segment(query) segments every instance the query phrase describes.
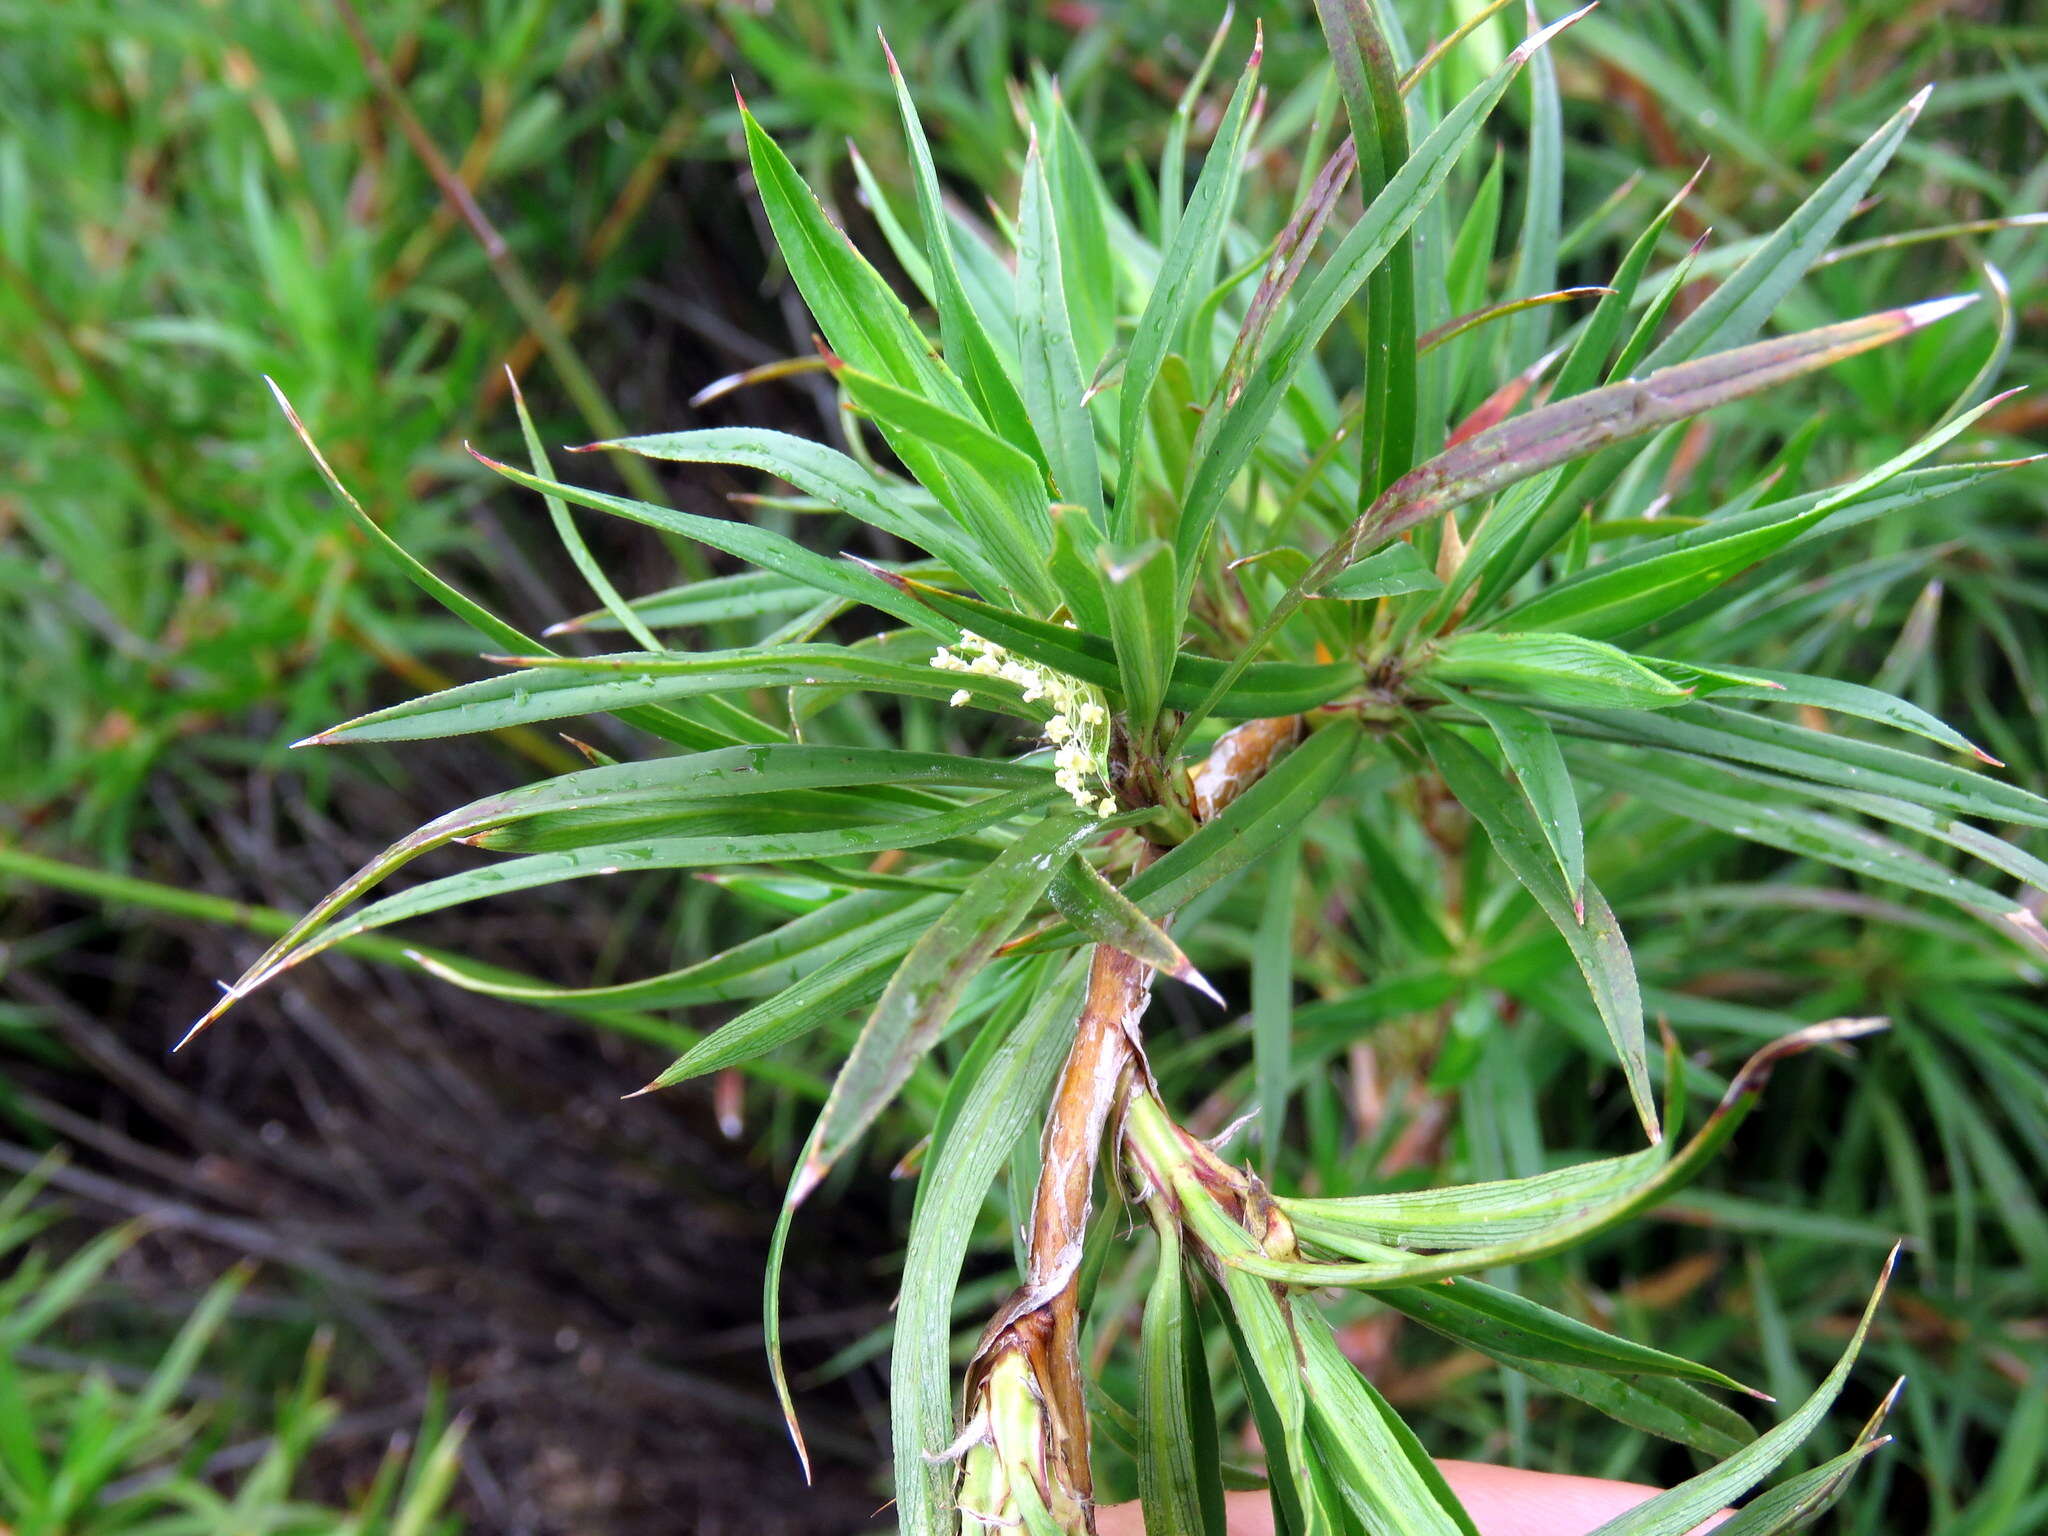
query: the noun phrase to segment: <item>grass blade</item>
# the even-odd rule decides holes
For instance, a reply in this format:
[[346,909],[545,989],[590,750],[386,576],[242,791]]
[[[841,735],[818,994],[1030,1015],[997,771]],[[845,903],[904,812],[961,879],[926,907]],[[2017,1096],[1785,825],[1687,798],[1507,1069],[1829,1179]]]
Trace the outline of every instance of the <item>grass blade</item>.
[[1636,1109],[1653,1144],[1661,1137],[1649,1082],[1641,1002],[1633,962],[1610,907],[1589,881],[1577,893],[1566,888],[1534,818],[1481,754],[1448,732],[1431,731],[1426,738],[1430,754],[1450,791],[1484,827],[1494,849],[1562,934],[1586,980],[1617,1053]]
[[[1237,197],[1245,153],[1245,138],[1258,81],[1262,44],[1257,43],[1225,110],[1184,211],[1175,208],[1172,234],[1162,253],[1158,273],[1127,350],[1119,393],[1119,453],[1113,533],[1117,543],[1132,544],[1145,534],[1165,531],[1141,527],[1135,471],[1144,413],[1163,362],[1210,279]],[[1184,134],[1185,114],[1175,120]]]
[[[680,534],[757,566],[786,576],[825,593],[872,606],[918,628],[947,638],[945,628],[891,591],[887,583],[858,565],[821,556],[783,536],[749,524],[689,514],[666,507],[580,488],[526,473],[471,449],[472,457],[510,481],[540,493],[558,495],[567,502],[610,513],[662,531]],[[521,648],[533,653],[547,648],[521,638]]]
[[1893,1249],[1855,1331],[1839,1360],[1815,1392],[1787,1419],[1720,1464],[1599,1527],[1591,1536],[1680,1536],[1759,1483],[1811,1434],[1838,1396],[1859,1353],[1881,1301],[1898,1255]]
[[1295,942],[1295,905],[1301,838],[1291,837],[1281,844],[1266,872],[1266,892],[1252,946],[1252,1031],[1256,1098],[1263,1165],[1269,1176],[1275,1168],[1285,1133],[1291,1073],[1292,1016]]
[[1143,1312],[1140,1343],[1142,1368],[1141,1453],[1137,1462],[1146,1536],[1226,1536],[1220,1454],[1198,1324],[1183,1259],[1180,1226],[1170,1215],[1153,1223],[1160,1240],[1155,1272]]
[[1035,136],[1026,155],[1017,225],[1017,315],[1022,399],[1043,445],[1057,496],[1085,508],[1099,527],[1104,517],[1101,475],[1091,416],[1083,398],[1085,385],[1062,270],[1059,230]]
[[1733,273],[1647,356],[1643,366],[1654,369],[1743,343],[1758,332],[1777,305],[1826,250],[1909,131],[1931,93],[1931,86],[1922,89],[1856,151]]
[[1579,11],[1524,41],[1495,72],[1444,118],[1378,193],[1297,302],[1287,322],[1261,351],[1236,399],[1214,406],[1204,421],[1197,466],[1186,494],[1175,543],[1185,582],[1190,579],[1219,506],[1316,343],[1438,191],[1524,61],[1583,13]]
[[1518,706],[1466,693],[1457,700],[1476,713],[1492,732],[1557,862],[1581,922],[1584,914],[1584,838],[1577,800],[1562,753],[1550,726],[1538,716]]
[[[1414,260],[1409,236],[1405,232],[1397,238],[1366,284],[1366,363],[1363,394],[1376,407],[1361,421],[1360,507],[1412,466],[1416,421],[1416,333]],[[1318,16],[1330,50],[1351,129],[1361,195],[1370,202],[1410,156],[1406,110],[1391,49],[1372,0],[1316,0]]]

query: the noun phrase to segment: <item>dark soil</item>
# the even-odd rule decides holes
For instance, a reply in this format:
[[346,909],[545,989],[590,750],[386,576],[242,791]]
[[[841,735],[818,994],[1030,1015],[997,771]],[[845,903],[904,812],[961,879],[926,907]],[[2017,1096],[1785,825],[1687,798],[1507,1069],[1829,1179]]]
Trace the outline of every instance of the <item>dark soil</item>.
[[[416,1423],[436,1381],[470,1422],[460,1507],[488,1536],[616,1536],[847,1531],[886,1501],[887,1428],[877,1364],[803,1394],[817,1483],[807,1489],[770,1389],[760,1336],[762,1267],[791,1152],[754,1126],[736,1143],[721,1138],[703,1085],[622,1103],[668,1061],[662,1051],[578,1023],[343,957],[323,957],[246,1003],[176,1059],[166,1048],[263,943],[223,929],[33,895],[0,911],[0,942],[45,939],[0,987],[48,1021],[72,1063],[7,1062],[6,1072],[46,1135],[9,1126],[0,1161],[19,1173],[53,1140],[72,1151],[54,1186],[84,1223],[145,1214],[156,1230],[122,1262],[123,1291],[168,1329],[204,1288],[242,1257],[259,1259],[258,1280],[207,1368],[231,1374],[269,1355],[274,1386],[319,1325],[338,1329],[333,1385],[346,1416],[315,1459],[317,1489],[338,1497],[368,1482],[394,1433]],[[616,307],[584,328],[593,364],[628,421],[651,430],[743,419],[816,434],[834,413],[800,378],[694,414],[683,401],[712,377],[809,347],[802,316],[765,277],[751,209],[731,167],[691,164],[645,216],[645,274]],[[354,755],[317,807],[295,773],[185,782],[172,762],[156,787],[130,873],[299,913],[377,849],[437,813],[539,771],[487,740]],[[674,880],[620,931],[617,881],[536,893],[407,927],[409,938],[572,984],[624,953],[624,976],[667,968]],[[796,1372],[886,1321],[890,1278],[875,1268],[873,1233],[890,1225],[883,1210],[860,1211],[859,1185],[844,1208],[813,1201],[792,1244],[783,1288]],[[536,628],[588,603],[545,545],[546,522],[502,494],[478,509],[475,569],[448,573]],[[624,591],[647,591],[677,579],[654,538],[593,516],[585,526]],[[709,472],[672,480],[677,505],[722,516],[729,482]],[[255,718],[219,727],[261,744],[274,727]],[[596,458],[576,464],[577,478],[614,489]],[[458,677],[480,672],[471,656],[435,658]],[[528,383],[545,426],[552,402],[538,377]],[[245,1445],[215,1458],[224,1474],[250,1459]],[[96,1345],[90,1313],[75,1343]]]

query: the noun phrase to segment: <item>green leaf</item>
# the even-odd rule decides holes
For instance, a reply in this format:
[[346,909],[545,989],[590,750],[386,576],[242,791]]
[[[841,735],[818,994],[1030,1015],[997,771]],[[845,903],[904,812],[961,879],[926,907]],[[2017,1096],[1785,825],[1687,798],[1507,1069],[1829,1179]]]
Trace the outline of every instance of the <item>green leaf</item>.
[[1252,1029],[1255,1084],[1263,1167],[1271,1177],[1284,1139],[1291,1073],[1295,931],[1295,901],[1301,842],[1296,836],[1282,842],[1266,871],[1266,891],[1252,945]]
[[1160,540],[1151,540],[1127,553],[1103,550],[1104,583],[1118,674],[1130,728],[1140,741],[1149,739],[1162,707],[1180,654],[1176,574],[1172,546]]
[[[2020,904],[1999,892],[1955,875],[1946,866],[1843,818],[1794,802],[1778,801],[1752,793],[1731,793],[1726,778],[1685,771],[1684,765],[1659,766],[1646,763],[1593,762],[1588,756],[1579,771],[1669,812],[1756,842],[1901,885],[1954,903],[1966,910],[1991,920],[2029,942],[2042,942],[2023,919],[2015,929],[2008,920]],[[1846,806],[1853,791],[1836,790],[1830,799]],[[1911,804],[1898,806],[1898,819],[1911,825]],[[1937,831],[1932,817],[1919,829]]]
[[[770,616],[810,608],[820,600],[815,589],[794,583],[772,572],[752,571],[683,584],[634,599],[627,605],[643,624],[653,629],[677,628]],[[543,634],[616,632],[623,627],[620,619],[602,607],[556,623]],[[931,575],[932,566],[923,563],[918,574]]]
[[446,737],[589,714],[618,713],[637,706],[755,688],[843,687],[942,700],[964,688],[981,707],[1031,717],[1013,685],[973,674],[941,672],[922,662],[897,661],[844,646],[816,644],[690,653],[629,653],[591,657],[496,657],[517,667],[509,674],[451,688],[359,717],[308,738],[309,744],[336,745]]
[[1743,668],[1745,674],[1761,680],[1763,686],[1721,689],[1720,698],[1744,699],[1814,708],[1879,723],[1922,737],[1954,751],[1969,754],[1993,766],[2003,766],[1947,724],[1918,706],[1878,689],[1816,676],[1756,668]]
[[[763,1340],[775,1393],[807,1483],[811,1480],[811,1464],[806,1441],[801,1429],[787,1378],[781,1342],[780,1278],[787,1246],[799,1200],[797,1187],[806,1163],[800,1158],[793,1172],[772,1232],[764,1269],[763,1292]],[[805,1152],[816,1142],[815,1126]]]
[[888,976],[945,903],[935,896],[863,931],[864,942],[857,954],[818,964],[784,990],[732,1018],[667,1067],[640,1092],[666,1087],[756,1058],[873,1001],[883,992]]
[[1084,376],[1094,377],[1110,352],[1120,311],[1119,273],[1110,224],[1123,221],[1102,180],[1095,158],[1069,113],[1061,84],[1042,71],[1036,71],[1034,119],[1060,239],[1063,279]]
[[1668,1161],[1669,1147],[1660,1144],[1627,1155],[1568,1166],[1521,1178],[1374,1195],[1285,1200],[1285,1211],[1301,1236],[1337,1250],[1361,1242],[1381,1251],[1405,1241],[1416,1246],[1449,1251],[1516,1243],[1622,1197],[1652,1177]]
[[928,397],[944,410],[972,413],[973,408],[959,382],[938,359],[897,295],[830,219],[789,160],[742,103],[741,121],[756,185],[784,262],[834,353],[858,369],[877,376],[904,391]]
[[1928,85],[1862,145],[1736,270],[1645,359],[1645,367],[1655,368],[1742,343],[1757,333],[1774,309],[1824,251],[1855,210],[1916,119],[1932,88]]
[[886,890],[844,892],[789,922],[686,966],[642,979],[590,987],[559,987],[513,976],[454,957],[418,954],[418,962],[428,973],[466,989],[529,1003],[563,1003],[624,1008],[664,1008],[760,997],[790,987],[811,972],[834,965],[878,941],[909,906],[922,904],[913,892]]
[[1849,790],[1885,795],[1933,809],[2038,827],[2048,827],[2048,801],[2022,788],[1919,754],[1823,732],[1709,703],[1675,714],[1577,712],[1566,729],[1572,733],[1649,745],[1681,754],[1747,765]]
[[1199,1328],[1183,1260],[1180,1226],[1168,1213],[1154,1222],[1160,1250],[1141,1321],[1142,1438],[1137,1468],[1146,1536],[1226,1536],[1221,1460]]
[[[1178,656],[1166,686],[1164,702],[1168,708],[1185,708],[1208,695],[1227,673],[1238,678],[1215,702],[1212,712],[1224,718],[1266,718],[1300,712],[1326,703],[1359,684],[1363,672],[1354,664],[1259,663],[1246,668],[1184,653]],[[890,579],[947,620],[1065,674],[1120,695],[1123,681],[1113,640],[1013,612],[893,575]]]
[[1499,1362],[1551,1389],[1585,1403],[1627,1427],[1693,1448],[1708,1456],[1728,1456],[1756,1439],[1755,1431],[1740,1415],[1683,1381],[1657,1376],[1622,1376],[1591,1368],[1496,1354]]
[[[1564,159],[1561,104],[1554,60],[1545,52],[1532,59],[1527,78],[1530,91],[1528,141],[1524,170],[1524,213],[1517,241],[1515,271],[1510,290],[1512,296],[1524,299],[1556,288],[1562,218]],[[1549,317],[1546,313],[1525,311],[1510,329],[1506,359],[1508,369],[1519,372],[1535,362],[1544,349]],[[1539,14],[1531,0],[1526,11],[1533,20]]]
[[1476,632],[1455,633],[1415,672],[1418,679],[1435,683],[1493,688],[1546,703],[1610,709],[1670,709],[1691,701],[1692,690],[1681,687],[1612,645],[1571,634]]
[[698,804],[811,789],[885,785],[947,785],[1031,791],[1049,786],[1044,770],[940,754],[898,752],[891,749],[782,745],[733,747],[689,756],[593,767],[484,797],[442,815],[385,849],[343,882],[295,924],[249,969],[247,985],[352,901],[424,853],[532,817],[599,808]]
[[[1360,506],[1412,466],[1416,421],[1416,338],[1414,261],[1408,233],[1401,233],[1368,279],[1366,291],[1366,365],[1362,396],[1375,404],[1361,423]],[[1317,10],[1351,128],[1361,197],[1372,201],[1408,159],[1410,150],[1407,117],[1390,46],[1372,0],[1317,0]]]
[[914,187],[925,231],[929,276],[938,309],[945,355],[972,393],[985,421],[1001,436],[1043,463],[1043,451],[1014,379],[963,283],[950,235],[950,226],[926,136],[895,56],[884,40],[884,49],[912,162]]
[[[1315,1472],[1315,1460],[1307,1440],[1307,1402],[1294,1332],[1275,1288],[1238,1269],[1225,1267],[1220,1280],[1226,1303],[1224,1315],[1267,1462],[1268,1490],[1278,1532],[1317,1533],[1337,1529],[1326,1499],[1332,1490]],[[1196,1217],[1211,1216],[1200,1232],[1205,1244],[1222,1253],[1249,1251],[1250,1240],[1225,1216],[1221,1230],[1214,1230],[1213,1200],[1204,1192],[1190,1192],[1186,1209]],[[1226,1243],[1226,1235],[1234,1236],[1235,1247]]]
[[412,582],[444,608],[499,646],[511,649],[542,650],[542,646],[459,591],[418,560],[365,511],[332,469],[286,396],[272,378],[264,374],[264,380],[296,436],[312,458],[324,482],[349,511],[357,525],[395,561]]
[[1554,733],[1542,718],[1517,706],[1471,694],[1460,694],[1457,700],[1478,715],[1493,733],[1545,839],[1554,854],[1576,911],[1583,920],[1584,850],[1583,833],[1576,794]]
[[[613,620],[643,648],[652,651],[661,649],[659,641],[626,603],[595,560],[561,497],[548,493],[543,499],[559,538],[574,565]],[[534,475],[552,479],[552,468],[534,426],[515,375],[508,366],[506,375]]]
[[1308,580],[1310,589],[1407,528],[1594,451],[1654,431],[1904,337],[1976,301],[1974,295],[1929,301],[1723,352],[1550,403],[1497,424],[1454,445],[1390,486],[1318,563]]
[[1222,1007],[1223,999],[1159,925],[1077,853],[1066,860],[1048,890],[1054,908],[1086,939],[1124,952],[1154,969],[1196,988]]
[[1067,1049],[1088,962],[1074,956],[1045,973],[1030,1011],[1010,1029],[985,1028],[949,1085],[919,1182],[895,1313],[889,1388],[898,1517],[904,1536],[952,1536],[954,1469],[939,1456],[954,1435],[949,1358],[954,1293],[987,1191],[1019,1138],[1036,1120]]
[[1577,889],[1567,888],[1528,804],[1513,794],[1490,763],[1469,745],[1448,732],[1433,730],[1424,739],[1450,793],[1482,824],[1495,851],[1561,933],[1586,980],[1619,1059],[1636,1108],[1652,1143],[1661,1138],[1650,1090],[1641,1002],[1633,962],[1610,907],[1590,880]]
[[1083,841],[1097,833],[1096,822],[1057,812],[1018,836],[968,886],[918,940],[892,978],[836,1080],[790,1198],[801,1202],[881,1111],[940,1032],[964,988],[1044,893],[1060,863]]
[[1632,307],[1642,280],[1670,224],[1702,174],[1697,170],[1660,210],[1632,242],[1600,302],[1569,349],[1558,373],[1552,397],[1562,399],[1582,393],[1601,380]]
[[1681,1536],[1733,1500],[1756,1486],[1812,1433],[1839,1394],[1863,1344],[1880,1303],[1896,1257],[1896,1250],[1886,1264],[1866,1309],[1841,1358],[1813,1394],[1787,1419],[1718,1465],[1600,1526],[1591,1536]]
[[[1256,46],[1225,110],[1184,212],[1176,207],[1172,234],[1161,255],[1159,268],[1127,349],[1119,392],[1119,466],[1117,474],[1114,531],[1117,542],[1127,545],[1156,530],[1138,527],[1139,499],[1134,476],[1145,411],[1164,361],[1211,276],[1238,195],[1252,102],[1256,99],[1261,50]],[[1185,115],[1176,115],[1176,126],[1185,133]]]
[[246,973],[179,1043],[183,1045],[234,1002],[279,973],[351,936],[474,900],[579,878],[622,873],[815,858],[854,857],[942,842],[1000,824],[1051,800],[1058,792],[1047,785],[993,796],[961,809],[916,819],[819,831],[768,834],[654,838],[508,860],[480,869],[423,883],[361,909],[346,920],[323,926],[322,919],[339,903],[332,897]]
[[1327,583],[1314,595],[1321,598],[1363,601],[1413,592],[1439,590],[1444,585],[1421,554],[1412,544],[1396,541],[1382,550],[1351,565]]
[[1618,1375],[1650,1374],[1692,1380],[1739,1392],[1750,1391],[1721,1372],[1650,1347],[1625,1340],[1509,1292],[1467,1277],[1440,1285],[1375,1292],[1375,1299],[1439,1332],[1497,1358],[1507,1356],[1591,1369]]
[[835,376],[853,404],[876,420],[900,455],[912,440],[938,472],[919,476],[951,512],[984,560],[1002,574],[1004,588],[1044,612],[1055,606],[1053,585],[1047,577],[1046,560],[1053,542],[1049,501],[1038,466],[1029,455],[957,412],[872,375],[844,367]]
[[1084,402],[1085,380],[1075,342],[1061,265],[1060,238],[1035,136],[1025,159],[1017,227],[1017,317],[1022,399],[1043,445],[1059,498],[1085,507],[1099,525],[1103,517],[1102,481],[1091,416]]
[[1730,1520],[1715,1528],[1718,1536],[1781,1536],[1807,1528],[1837,1502],[1855,1473],[1873,1453],[1890,1443],[1890,1437],[1878,1433],[1906,1382],[1901,1377],[1872,1414],[1847,1452],[1756,1497]]
[[[438,603],[497,645],[544,653],[548,647],[490,613],[419,562],[366,513],[331,468],[281,390],[266,376],[265,380],[297,436],[314,461],[325,482],[376,544],[395,558],[407,576]],[[735,739],[732,735],[659,709],[639,709],[632,713],[628,722],[687,748],[699,750],[724,746]]]
[[[872,606],[918,628],[946,637],[947,631],[891,589],[879,576],[855,563],[819,556],[781,535],[748,524],[703,517],[652,504],[579,488],[527,473],[471,450],[472,456],[507,479],[540,493],[558,495],[568,502],[607,512],[662,531],[680,534],[762,568],[782,574],[824,593]],[[517,647],[532,652],[547,648],[518,636]],[[647,443],[649,439],[624,439],[619,446]],[[715,458],[713,462],[746,462],[739,459]]]
[[[1268,1280],[1307,1286],[1347,1286],[1373,1290],[1426,1283],[1544,1257],[1569,1248],[1657,1204],[1696,1177],[1751,1112],[1774,1067],[1782,1060],[1820,1045],[1856,1038],[1887,1027],[1883,1019],[1839,1019],[1807,1027],[1764,1046],[1742,1066],[1703,1128],[1679,1152],[1633,1165],[1624,1181],[1584,1202],[1564,1205],[1555,1219],[1533,1226],[1512,1218],[1503,1230],[1514,1235],[1451,1252],[1423,1255],[1391,1252],[1371,1238],[1384,1230],[1384,1208],[1354,1220],[1347,1209],[1357,1201],[1280,1199],[1277,1203],[1301,1237],[1338,1251],[1361,1234],[1371,1245],[1366,1258],[1354,1263],[1297,1262],[1247,1254],[1230,1258],[1231,1266]],[[1532,1186],[1538,1202],[1550,1196],[1564,1171],[1521,1180],[1426,1194],[1458,1197],[1446,1203],[1447,1210],[1468,1220],[1474,1194],[1486,1204],[1513,1206],[1515,1185]],[[1600,1179],[1622,1169],[1622,1159],[1588,1166]]]
[[1577,13],[1525,40],[1492,75],[1449,112],[1377,194],[1297,301],[1285,324],[1262,349],[1236,398],[1215,403],[1203,422],[1194,477],[1187,488],[1175,545],[1184,583],[1191,580],[1218,506],[1265,434],[1268,423],[1323,334],[1434,197],[1526,59],[1582,13]]
[[1354,1517],[1368,1530],[1428,1536],[1478,1536],[1478,1530],[1419,1441],[1377,1391],[1344,1356],[1328,1323],[1311,1298],[1296,1294],[1288,1302],[1306,1393],[1311,1441]]
[[[593,445],[600,449],[618,449],[669,462],[737,465],[757,469],[783,480],[827,506],[936,555],[958,575],[979,585],[1001,586],[993,568],[955,528],[905,500],[900,493],[861,464],[832,448],[789,434],[758,428],[720,428],[636,436]],[[779,569],[740,550],[726,550],[754,563]]]

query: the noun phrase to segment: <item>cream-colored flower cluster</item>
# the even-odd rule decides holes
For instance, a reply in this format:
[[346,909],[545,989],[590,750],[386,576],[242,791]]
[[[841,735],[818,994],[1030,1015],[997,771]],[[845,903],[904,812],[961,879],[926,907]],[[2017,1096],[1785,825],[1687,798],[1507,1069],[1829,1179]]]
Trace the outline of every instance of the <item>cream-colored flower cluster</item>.
[[[1107,792],[1108,713],[1100,692],[1093,686],[1011,652],[992,640],[964,631],[956,647],[939,647],[929,664],[938,670],[1002,678],[1019,686],[1025,702],[1047,701],[1053,708],[1044,733],[1055,748],[1055,782],[1084,810],[1102,818],[1115,814],[1116,802]],[[952,695],[950,703],[957,708],[971,701],[972,693],[963,688]]]

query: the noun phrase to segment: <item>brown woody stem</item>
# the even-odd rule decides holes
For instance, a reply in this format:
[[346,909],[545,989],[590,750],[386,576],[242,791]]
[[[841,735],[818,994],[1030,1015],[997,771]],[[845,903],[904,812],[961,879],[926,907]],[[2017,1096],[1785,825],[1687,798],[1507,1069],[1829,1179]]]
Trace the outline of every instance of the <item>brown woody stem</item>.
[[[1087,995],[1044,1129],[1040,1178],[1034,1199],[1023,1284],[991,1320],[968,1371],[967,1402],[970,1419],[988,1411],[988,1383],[999,1362],[1022,1356],[1041,1400],[1042,1493],[1047,1511],[1061,1530],[1076,1536],[1093,1536],[1093,1489],[1080,1349],[1079,1282],[1099,1153],[1111,1118],[1136,1072],[1146,1072],[1139,1028],[1154,978],[1150,966],[1114,948],[1099,944],[1093,952]],[[1210,819],[1256,781],[1302,734],[1299,716],[1251,721],[1225,734],[1192,778],[1197,818]],[[1153,856],[1149,847],[1140,854],[1140,868]]]

